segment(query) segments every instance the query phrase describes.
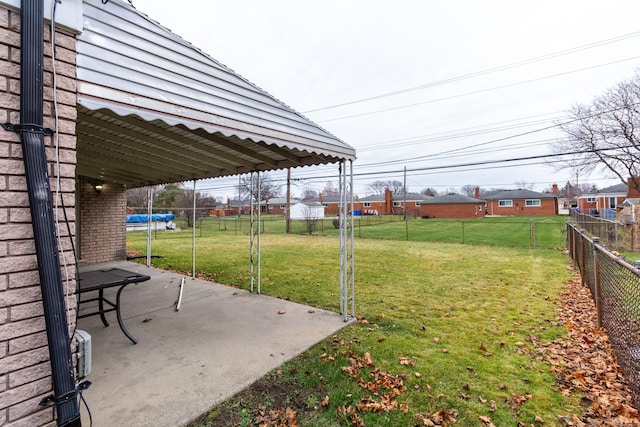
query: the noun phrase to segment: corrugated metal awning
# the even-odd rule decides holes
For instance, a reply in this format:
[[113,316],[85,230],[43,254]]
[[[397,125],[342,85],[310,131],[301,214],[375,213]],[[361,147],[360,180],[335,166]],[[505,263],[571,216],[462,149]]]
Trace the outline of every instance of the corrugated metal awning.
[[355,159],[355,150],[345,143],[171,32],[134,9],[127,3],[115,0],[102,4],[101,0],[84,0],[84,29],[77,43],[78,100],[79,105],[77,125],[78,143],[77,174],[91,178],[121,183],[132,187],[310,165],[323,164]]

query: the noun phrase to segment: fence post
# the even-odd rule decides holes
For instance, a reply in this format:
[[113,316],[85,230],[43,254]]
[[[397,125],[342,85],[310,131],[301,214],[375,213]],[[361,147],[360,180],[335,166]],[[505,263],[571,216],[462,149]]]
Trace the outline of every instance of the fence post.
[[532,248],[532,250],[535,246],[535,225],[533,219],[530,219],[530,248]]
[[580,253],[579,268],[581,279],[581,285],[584,286],[586,281],[585,278],[586,273],[585,262],[585,252],[586,240],[584,232],[584,229],[580,229],[580,249],[581,247]]
[[465,224],[464,220],[461,220],[462,232],[462,244],[466,243],[465,242],[465,229],[464,224]]
[[593,241],[593,246],[594,268],[594,297],[596,306],[597,316],[597,327],[602,327],[602,311],[601,300],[600,267],[600,263],[598,255],[598,246],[600,243],[600,238],[594,236]]

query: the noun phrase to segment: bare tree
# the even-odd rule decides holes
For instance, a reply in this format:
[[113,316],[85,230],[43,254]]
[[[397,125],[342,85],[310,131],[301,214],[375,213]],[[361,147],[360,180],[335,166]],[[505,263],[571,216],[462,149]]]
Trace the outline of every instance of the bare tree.
[[438,196],[438,191],[432,188],[428,187],[427,188],[423,188],[420,192],[420,194],[431,196],[433,197]]
[[366,188],[373,194],[380,195],[384,194],[386,189],[390,189],[394,194],[399,194],[403,193],[404,189],[403,183],[401,181],[393,180],[389,180],[385,181],[375,181],[369,184]]
[[561,164],[572,168],[576,171],[590,173],[597,171],[605,171],[617,177],[622,182],[627,183],[627,178],[640,176],[640,70],[631,80],[621,82],[593,100],[590,105],[575,105],[570,112],[571,120],[560,125],[567,137],[552,144],[555,153],[568,153]]
[[[189,190],[185,190],[176,197],[176,213],[185,217],[186,225],[189,228],[193,226],[193,197],[194,193],[193,189]],[[196,219],[198,219],[209,216],[209,210],[214,208],[218,203],[216,198],[205,193],[200,192],[196,192]]]
[[475,194],[477,186],[475,185],[468,184],[461,187],[460,191],[462,192],[460,193],[469,197],[475,197]]
[[519,189],[523,189],[532,190],[534,186],[534,184],[526,182],[527,181],[521,180],[520,181],[516,181],[514,182],[515,186]]
[[309,206],[305,205],[304,210],[303,209],[305,227],[309,235],[312,235],[316,230],[319,219],[317,215],[315,210],[314,210]]
[[307,189],[303,189],[301,196],[302,201],[303,200],[318,200],[318,192],[312,189],[311,189],[305,188]]
[[[276,185],[271,176],[267,173],[260,173],[260,198],[262,199],[278,197],[280,194],[280,187]],[[258,199],[258,191],[257,180],[254,176],[253,185],[251,179],[251,175],[247,174],[240,178],[239,191],[243,199],[247,199],[251,197],[252,194],[255,199]]]
[[449,188],[444,190],[442,193],[442,194],[447,195],[459,194],[455,187],[449,187]]
[[322,192],[323,196],[339,196],[340,192],[339,188],[338,188],[334,185],[332,181],[328,181],[325,186]]
[[[136,213],[146,213],[148,208],[148,191],[149,187],[139,187],[137,188],[127,189],[126,192],[127,207],[132,209]],[[158,190],[160,186],[152,186],[152,197],[154,197]]]

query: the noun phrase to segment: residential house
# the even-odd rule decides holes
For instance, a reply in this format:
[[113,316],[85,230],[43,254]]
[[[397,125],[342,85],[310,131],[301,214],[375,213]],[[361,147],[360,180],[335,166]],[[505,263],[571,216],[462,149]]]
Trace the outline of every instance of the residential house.
[[624,224],[628,224],[637,223],[640,215],[640,181],[634,182],[633,178],[628,178],[627,183],[627,194],[625,200],[617,205],[616,209],[617,213],[616,217],[618,221]]
[[487,193],[483,197],[486,201],[486,214],[492,216],[553,216],[558,215],[558,207],[557,186],[554,185],[554,193],[541,193],[526,189],[504,190],[500,190]]
[[471,218],[469,219],[482,218],[485,216],[485,201],[480,199],[457,194],[446,194],[448,195],[437,196],[421,202],[419,208],[421,218]]
[[235,216],[250,213],[250,200],[232,200],[228,198],[226,204],[218,204],[215,208],[210,210],[209,213],[210,216]]
[[[401,215],[405,213],[405,209],[404,205],[406,200],[406,213],[410,216],[420,216],[419,207],[423,201],[428,200],[431,196],[424,195],[419,193],[393,194],[390,189],[386,189],[384,195],[373,195],[360,198],[354,200],[354,211],[363,215]],[[325,215],[337,215],[339,211],[339,197],[329,197],[320,195],[319,200],[325,207]]]
[[616,217],[616,208],[628,198],[628,185],[624,183],[620,183],[591,193],[584,194],[578,197],[577,202],[578,212],[594,216],[598,216],[611,219]]
[[[36,1],[0,0],[0,87],[3,92],[0,114],[5,125],[0,131],[0,161],[2,168],[0,223],[3,244],[0,253],[0,376],[0,426],[80,426],[79,399],[74,373],[73,336],[77,308],[75,266],[126,259],[126,189],[307,165],[354,161],[355,150],[253,84],[121,0],[66,0],[51,8],[54,0]],[[125,425],[127,414],[120,420],[112,419],[112,425]],[[43,397],[52,397],[52,405],[39,405]],[[65,265],[60,268],[59,250],[65,254]]]
[[[261,214],[285,215],[287,203],[286,197],[275,197],[273,198],[268,198],[260,202],[260,210]],[[290,198],[290,204],[292,205],[301,201],[296,198]]]

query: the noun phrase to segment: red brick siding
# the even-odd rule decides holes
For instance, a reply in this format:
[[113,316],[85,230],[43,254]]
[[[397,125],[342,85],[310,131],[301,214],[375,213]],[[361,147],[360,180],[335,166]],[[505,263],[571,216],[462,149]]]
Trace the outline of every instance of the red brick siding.
[[[578,208],[581,213],[589,214],[592,209],[595,209],[599,211],[603,209],[609,209],[609,198],[612,196],[594,196],[595,200],[594,202],[588,202],[586,197],[582,197],[578,199]],[[625,196],[616,197],[616,206],[620,205],[625,201],[626,197]]]
[[554,216],[558,214],[557,203],[557,199],[540,199],[542,205],[538,206],[525,206],[525,199],[512,199],[512,207],[503,207],[499,206],[499,200],[487,200],[487,211],[488,215],[519,216]]
[[420,217],[439,218],[480,218],[484,217],[484,204],[482,203],[474,204],[476,203],[459,203],[455,204],[424,204],[420,206]]
[[103,187],[100,192],[95,190],[95,183],[80,177],[78,185],[79,222],[80,260],[83,264],[91,264],[126,259],[126,196],[125,189],[122,185],[110,183],[100,183]]
[[[0,168],[3,172],[0,183],[0,426],[55,426],[53,406],[42,407],[38,404],[41,398],[52,393],[49,358],[27,189],[19,134],[0,129]],[[67,34],[56,33],[57,53],[59,131],[61,191],[73,239],[75,233],[76,93],[75,59],[76,45],[75,38]],[[0,122],[20,123],[20,13],[0,6]],[[74,264],[69,233],[63,222],[63,211],[58,200],[60,248],[65,250],[61,253],[62,274],[69,310],[69,326],[72,331],[75,317],[75,297]],[[51,51],[49,27],[45,24],[44,127],[54,128]],[[55,190],[57,186],[54,143],[52,137],[45,137],[44,142],[49,162],[50,189]]]

